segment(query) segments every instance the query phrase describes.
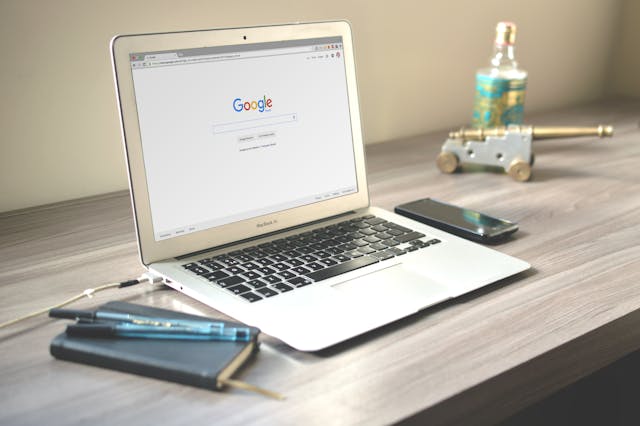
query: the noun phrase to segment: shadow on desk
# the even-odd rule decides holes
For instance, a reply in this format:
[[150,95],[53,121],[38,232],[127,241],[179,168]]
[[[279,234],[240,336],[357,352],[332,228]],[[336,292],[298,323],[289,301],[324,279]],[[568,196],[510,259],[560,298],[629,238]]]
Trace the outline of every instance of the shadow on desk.
[[563,389],[543,400],[517,413],[499,424],[501,426],[571,425],[612,425],[623,426],[640,424],[640,391],[640,351],[637,351]]

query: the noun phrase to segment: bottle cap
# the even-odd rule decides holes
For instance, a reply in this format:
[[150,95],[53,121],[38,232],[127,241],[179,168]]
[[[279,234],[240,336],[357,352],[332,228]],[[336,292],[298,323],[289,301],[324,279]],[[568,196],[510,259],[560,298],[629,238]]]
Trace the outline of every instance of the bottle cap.
[[499,22],[496,27],[496,34],[495,43],[502,45],[511,45],[515,43],[516,27],[515,23],[509,22]]

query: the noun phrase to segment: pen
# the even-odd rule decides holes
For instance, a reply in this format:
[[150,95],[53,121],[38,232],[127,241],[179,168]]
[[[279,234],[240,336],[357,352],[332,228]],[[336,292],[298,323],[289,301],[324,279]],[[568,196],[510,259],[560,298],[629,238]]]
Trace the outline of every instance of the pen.
[[58,318],[82,320],[82,319],[91,320],[104,320],[143,325],[147,325],[166,328],[175,327],[186,327],[205,328],[211,331],[223,332],[225,326],[224,322],[219,322],[203,320],[170,319],[113,312],[64,309],[50,309],[49,316],[53,318]]
[[226,327],[222,332],[214,331],[208,331],[202,328],[182,327],[172,327],[168,328],[149,325],[141,325],[130,323],[115,323],[111,324],[103,323],[79,323],[77,324],[68,325],[66,331],[68,335],[84,337],[119,337],[153,339],[199,340],[243,341],[249,341],[251,337],[250,329],[246,327]]

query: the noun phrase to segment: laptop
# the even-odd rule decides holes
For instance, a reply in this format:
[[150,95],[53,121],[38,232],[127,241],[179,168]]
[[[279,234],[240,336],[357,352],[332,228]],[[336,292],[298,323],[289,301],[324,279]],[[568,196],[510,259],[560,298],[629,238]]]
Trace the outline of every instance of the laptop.
[[373,206],[369,202],[351,30],[346,21],[229,29],[116,36],[111,48],[140,257],[145,267],[172,287],[303,352],[320,350],[529,268],[528,263]]

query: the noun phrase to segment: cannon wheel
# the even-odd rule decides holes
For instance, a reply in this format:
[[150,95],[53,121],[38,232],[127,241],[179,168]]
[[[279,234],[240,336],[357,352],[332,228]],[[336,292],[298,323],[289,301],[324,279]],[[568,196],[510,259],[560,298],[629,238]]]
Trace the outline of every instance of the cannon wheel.
[[514,180],[522,182],[530,180],[531,175],[531,166],[526,162],[519,160],[514,160],[510,165],[507,172]]
[[444,173],[453,173],[457,170],[459,163],[458,157],[454,154],[450,152],[441,152],[437,157],[436,163],[439,169]]

